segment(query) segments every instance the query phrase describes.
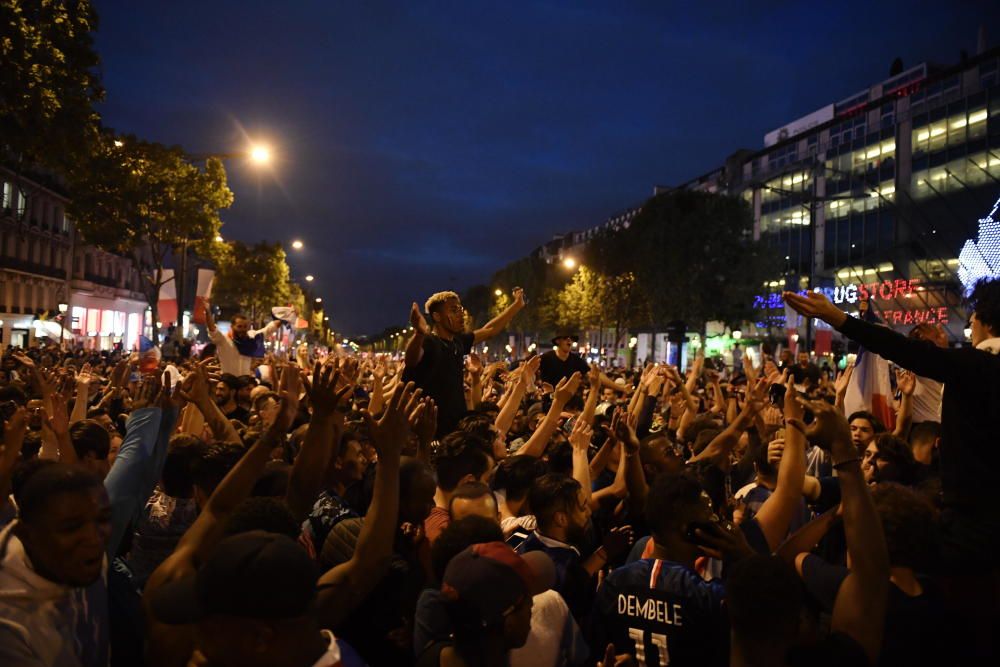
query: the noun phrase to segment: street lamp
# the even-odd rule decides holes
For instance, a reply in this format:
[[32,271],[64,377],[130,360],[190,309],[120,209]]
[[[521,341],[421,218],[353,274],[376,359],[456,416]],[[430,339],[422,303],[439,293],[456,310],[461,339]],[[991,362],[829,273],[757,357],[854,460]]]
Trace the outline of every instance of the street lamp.
[[495,295],[495,296],[499,297],[502,296],[503,293],[501,289],[497,288],[494,293]]
[[60,318],[60,337],[59,344],[60,352],[63,348],[63,344],[65,325],[65,314],[68,309],[68,304],[61,302],[57,306],[60,313],[63,317]]
[[308,282],[312,282],[314,280],[314,276],[310,274],[305,276],[305,280]]
[[291,246],[293,249],[297,250],[301,250],[304,246],[303,242],[297,239],[292,241]]
[[316,303],[322,303],[322,299],[321,297],[317,297],[315,300]]
[[259,165],[269,164],[271,158],[271,152],[269,147],[261,144],[258,144],[251,147],[249,154],[251,161]]
[[569,270],[573,270],[578,265],[575,259],[571,257],[566,257],[562,263],[565,268]]
[[215,240],[217,243],[221,243],[224,242],[224,237],[223,239],[222,235],[217,235],[215,236]]

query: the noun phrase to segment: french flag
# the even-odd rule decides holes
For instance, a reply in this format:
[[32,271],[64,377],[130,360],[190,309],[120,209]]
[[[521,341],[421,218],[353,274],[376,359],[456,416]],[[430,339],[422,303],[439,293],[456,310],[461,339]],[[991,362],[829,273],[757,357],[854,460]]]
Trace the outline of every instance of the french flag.
[[138,344],[139,352],[139,372],[145,374],[150,374],[154,373],[158,370],[161,354],[159,348],[154,344],[152,340],[143,335],[140,335]]
[[159,321],[163,324],[164,328],[175,322],[178,322],[178,306],[175,275],[173,269],[163,269],[161,279],[162,281],[158,297],[157,310]]
[[215,271],[211,269],[199,268],[197,274],[197,285],[194,308],[192,316],[192,321],[197,324],[206,324],[206,303],[211,297],[212,288],[214,280]]
[[[844,400],[845,411],[848,415],[857,411],[869,411],[891,432],[895,427],[896,414],[892,404],[893,393],[891,384],[889,363],[884,358],[862,347],[858,351],[854,369]],[[869,303],[862,316],[863,320],[874,323],[881,322]]]

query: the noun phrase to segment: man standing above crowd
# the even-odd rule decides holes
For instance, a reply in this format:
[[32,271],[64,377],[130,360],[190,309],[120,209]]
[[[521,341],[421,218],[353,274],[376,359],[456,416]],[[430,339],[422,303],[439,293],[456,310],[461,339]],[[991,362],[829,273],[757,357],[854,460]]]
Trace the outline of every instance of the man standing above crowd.
[[509,307],[481,328],[471,332],[465,332],[465,311],[457,294],[450,291],[436,293],[426,301],[425,310],[432,322],[430,328],[415,302],[412,306],[410,320],[414,333],[406,346],[404,380],[413,382],[435,401],[438,409],[437,433],[439,437],[452,431],[466,410],[463,382],[464,357],[471,352],[472,346],[499,334],[525,305],[523,290],[516,287],[513,291],[514,301]]
[[211,312],[211,303],[205,302],[206,323],[211,341],[215,344],[222,372],[231,374],[238,377],[252,374],[253,362],[255,358],[260,359],[264,357],[264,341],[281,326],[281,320],[274,320],[261,329],[257,330],[250,329],[250,322],[243,314],[233,315],[230,336],[226,336],[218,330]]
[[[590,366],[579,354],[572,351],[573,345],[578,343],[578,336],[570,333],[561,332],[552,339],[553,349],[541,355],[539,371],[539,376],[543,382],[555,387],[562,379],[571,377],[575,372],[579,372],[584,377],[590,370]],[[625,385],[620,385],[609,379],[605,374],[601,373],[601,386],[619,392],[626,391]]]

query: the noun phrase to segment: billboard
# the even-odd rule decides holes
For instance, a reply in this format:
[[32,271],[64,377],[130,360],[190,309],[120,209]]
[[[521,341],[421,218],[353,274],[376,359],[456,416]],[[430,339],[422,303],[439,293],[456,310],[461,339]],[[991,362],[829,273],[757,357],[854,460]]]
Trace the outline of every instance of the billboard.
[[834,119],[834,104],[830,104],[822,108],[792,122],[782,127],[767,133],[764,138],[764,146],[769,147],[786,139],[799,134],[828,121]]

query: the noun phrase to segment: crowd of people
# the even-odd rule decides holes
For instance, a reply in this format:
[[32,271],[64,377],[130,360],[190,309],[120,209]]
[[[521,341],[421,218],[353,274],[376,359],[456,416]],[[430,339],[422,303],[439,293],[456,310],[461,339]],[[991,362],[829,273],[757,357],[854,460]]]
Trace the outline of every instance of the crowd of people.
[[472,349],[502,332],[525,304],[520,289],[507,311],[471,332],[457,294],[441,292],[411,309],[412,336],[400,356],[298,347],[289,355],[268,354],[264,345],[277,324],[255,329],[239,315],[226,335],[208,318],[209,344],[197,355],[144,363],[138,353],[64,350],[55,345],[4,349],[0,361],[0,666],[290,667],[688,665],[937,665],[989,660],[997,646],[1000,520],[989,505],[1000,465],[1000,279],[980,281],[969,298],[971,344],[951,347],[932,326],[921,325],[908,335],[852,318],[818,293],[784,295],[787,304],[898,365],[895,426],[890,433],[870,411],[844,412],[851,368],[838,375],[817,367],[807,351],[793,356],[744,355],[729,368],[697,355],[686,369],[651,362],[634,369],[589,365],[574,350],[575,334],[561,331],[542,355],[486,364]]

